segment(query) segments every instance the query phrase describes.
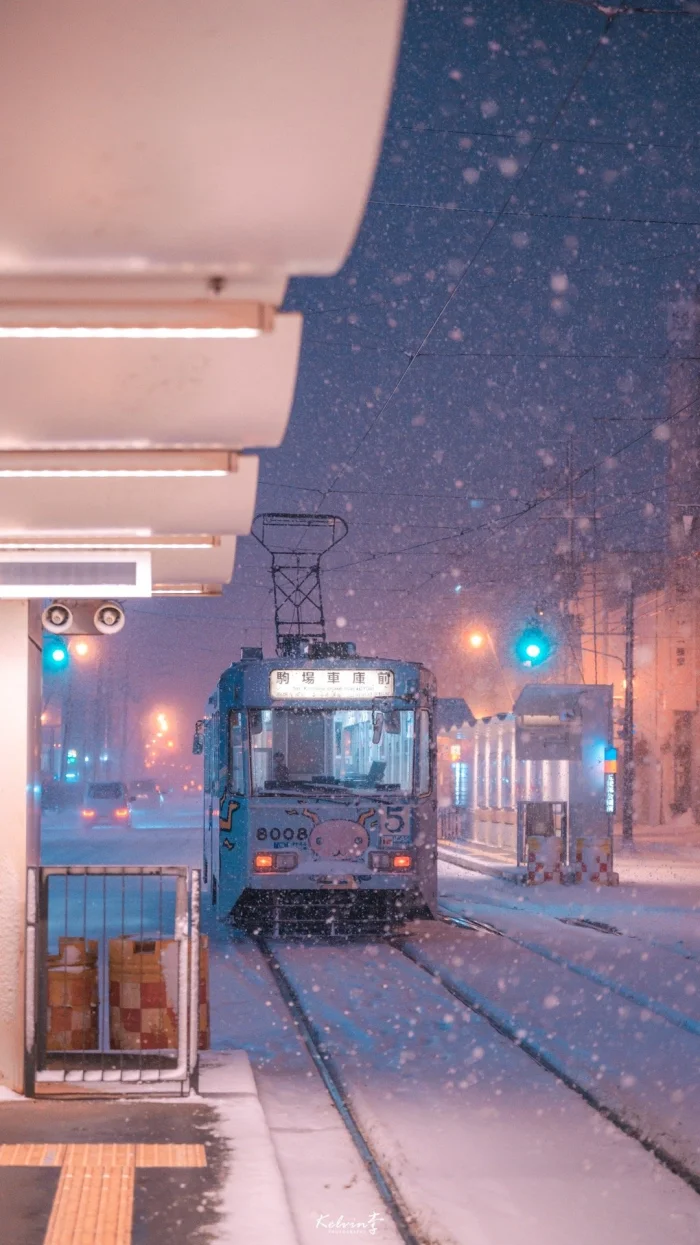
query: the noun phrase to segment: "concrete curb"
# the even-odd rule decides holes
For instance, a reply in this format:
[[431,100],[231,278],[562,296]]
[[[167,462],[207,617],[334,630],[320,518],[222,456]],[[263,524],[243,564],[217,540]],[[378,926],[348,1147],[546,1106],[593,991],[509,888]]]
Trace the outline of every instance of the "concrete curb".
[[217,1226],[215,1239],[225,1245],[235,1242],[272,1242],[276,1245],[299,1245],[284,1183],[247,1054],[243,1051],[215,1052],[204,1052],[200,1057],[199,1096],[214,1106],[219,1117],[222,1135],[229,1145],[231,1153],[229,1168],[221,1192],[220,1212],[222,1216]]

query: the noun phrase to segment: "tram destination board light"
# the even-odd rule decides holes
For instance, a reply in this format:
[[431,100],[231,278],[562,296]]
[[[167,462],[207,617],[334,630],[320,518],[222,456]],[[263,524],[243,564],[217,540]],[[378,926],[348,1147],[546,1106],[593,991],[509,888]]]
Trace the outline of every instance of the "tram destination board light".
[[394,672],[390,670],[370,669],[318,669],[275,669],[270,672],[270,695],[273,700],[372,700],[378,697],[392,697],[394,693]]

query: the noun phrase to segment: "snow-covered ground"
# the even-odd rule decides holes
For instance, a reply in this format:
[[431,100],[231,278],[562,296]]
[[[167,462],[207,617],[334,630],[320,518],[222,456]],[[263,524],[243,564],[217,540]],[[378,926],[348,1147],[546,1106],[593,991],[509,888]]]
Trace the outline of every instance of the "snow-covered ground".
[[[624,884],[618,889],[543,887],[530,890],[450,866],[440,866],[441,901],[446,909],[502,928],[507,937],[425,922],[411,932],[411,948],[438,976],[431,976],[388,944],[338,946],[278,944],[276,950],[331,1054],[354,1110],[386,1167],[422,1239],[443,1245],[608,1245],[685,1245],[700,1239],[700,1199],[686,1184],[482,1019],[447,994],[439,979],[451,979],[521,1028],[559,1066],[695,1171],[700,1171],[700,1040],[694,1028],[700,1025],[700,855],[691,844],[685,853],[649,848],[617,861]],[[244,1047],[250,1054],[302,1245],[318,1245],[319,1219],[367,1222],[376,1214],[374,1239],[392,1245],[399,1238],[298,1036],[261,954],[251,941],[211,922],[212,1037],[217,1048]],[[81,826],[76,815],[44,819],[44,863],[200,863],[199,807],[194,803],[151,817],[140,813],[132,831],[99,831]],[[563,923],[562,919],[593,919],[621,932],[605,932]]]

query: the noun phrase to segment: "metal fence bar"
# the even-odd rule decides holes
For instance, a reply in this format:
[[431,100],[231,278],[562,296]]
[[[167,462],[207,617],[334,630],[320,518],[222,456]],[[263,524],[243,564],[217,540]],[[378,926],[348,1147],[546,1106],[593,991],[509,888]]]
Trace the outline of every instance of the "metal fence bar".
[[[50,866],[28,872],[27,895],[26,1037],[27,1085],[85,1081],[98,1091],[109,1092],[116,1084],[154,1090],[159,1082],[180,1083],[184,1090],[197,1066],[199,1018],[199,920],[200,872],[183,866],[69,866]],[[156,1031],[165,1035],[153,1051],[145,1037],[154,1030],[140,1029],[137,1048],[123,1033],[120,1040],[113,1037],[110,1013],[110,928],[116,915],[121,947],[131,935],[127,925],[138,926],[138,951],[153,938],[167,952],[167,938],[164,927],[169,906],[164,912],[164,879],[175,881],[174,940],[177,946],[177,1012],[175,1052],[168,1048],[169,995],[157,1004],[163,1010]],[[90,989],[87,985],[80,1034],[73,1051],[71,1030],[63,1028],[70,1003],[67,992],[62,1010],[54,981],[51,998],[60,1006],[58,1016],[48,1008],[49,938],[75,939],[87,972],[97,973],[97,1018],[90,1017]],[[65,992],[69,991],[72,947],[59,943],[60,956],[53,958],[51,972],[58,975],[58,992],[63,973]],[[89,963],[88,947],[94,930],[98,951],[96,965]],[[149,890],[146,906],[146,878],[158,879],[157,889]],[[137,959],[137,978],[140,987],[145,964]],[[109,878],[114,879],[119,890],[110,897]],[[89,878],[100,879],[101,885],[89,887]],[[48,1050],[49,1017],[54,1023]],[[51,879],[62,878],[63,894],[58,881],[51,888]],[[83,879],[81,883],[69,884],[72,878]],[[109,915],[116,899],[118,908]]]
[[191,873],[190,886],[190,986],[189,1015],[190,1021],[188,1069],[191,1075],[196,1069],[198,1058],[199,1028],[200,947],[200,901],[201,877],[199,869],[193,869]]

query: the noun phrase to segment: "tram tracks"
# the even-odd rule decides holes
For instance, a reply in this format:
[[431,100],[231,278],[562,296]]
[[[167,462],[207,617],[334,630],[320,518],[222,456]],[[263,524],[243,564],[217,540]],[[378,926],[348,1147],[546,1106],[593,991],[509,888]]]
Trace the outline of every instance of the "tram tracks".
[[602,1098],[572,1075],[555,1056],[529,1037],[522,1027],[486,996],[473,989],[446,979],[439,966],[421,957],[404,938],[393,938],[393,946],[440,985],[445,992],[458,1002],[483,1019],[498,1033],[582,1099],[602,1117],[653,1155],[668,1170],[681,1179],[696,1193],[700,1194],[700,1174],[672,1153],[658,1140],[647,1135],[637,1124],[618,1109],[605,1102]]
[[526,950],[606,989],[641,1008],[658,1016],[678,1028],[700,1038],[700,1022],[678,1009],[640,992],[589,966],[576,963],[559,952],[474,917],[459,914],[443,909],[440,914],[440,920],[461,928],[479,930],[505,939]]
[[[680,1179],[696,1194],[700,1194],[700,1174],[656,1136],[652,1136],[634,1117],[634,1109],[628,1113],[575,1075],[553,1051],[543,1046],[536,1036],[525,1031],[522,1024],[491,999],[468,985],[451,979],[448,967],[413,945],[410,935],[399,935],[388,940],[391,946],[425,974],[447,997],[483,1020],[502,1038],[582,1100],[603,1119],[652,1155],[668,1171]],[[258,938],[257,944],[269,967],[276,985],[291,1014],[298,1031],[334,1105],[338,1111],[401,1238],[408,1245],[426,1245],[426,1238],[422,1236],[397,1187],[353,1108],[352,1100],[330,1049],[332,1045],[312,1018],[298,991],[274,950],[264,938]],[[500,933],[493,926],[487,932]]]
[[[564,924],[575,925],[621,936],[635,941],[642,942],[652,948],[672,954],[684,960],[700,963],[700,951],[694,951],[679,942],[664,942],[650,935],[618,930],[604,922],[598,922],[594,920],[579,920],[572,918],[552,916],[550,919],[559,921]],[[455,857],[445,855],[439,851],[438,858],[449,865],[478,877],[483,877],[483,873]],[[518,907],[510,905],[503,905],[506,911],[514,913],[520,911]],[[502,875],[492,874],[494,880],[505,880]],[[504,932],[492,927],[493,931],[508,936]],[[507,880],[512,884],[512,879]]]
[[255,942],[269,969],[276,986],[289,1011],[296,1028],[317,1071],[356,1148],[367,1171],[403,1242],[407,1245],[431,1245],[429,1239],[419,1234],[412,1224],[412,1217],[405,1207],[397,1189],[356,1115],[346,1093],[342,1079],[320,1031],[304,1006],[298,992],[266,938],[260,935],[255,938]]

